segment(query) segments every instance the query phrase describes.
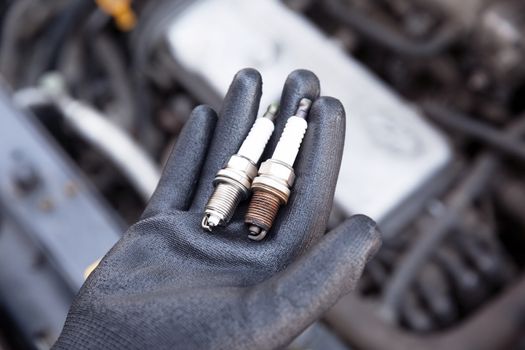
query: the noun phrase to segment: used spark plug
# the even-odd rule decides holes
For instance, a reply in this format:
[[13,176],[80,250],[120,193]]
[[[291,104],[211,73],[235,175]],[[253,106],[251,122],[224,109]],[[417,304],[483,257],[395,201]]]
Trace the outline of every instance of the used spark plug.
[[268,108],[265,114],[261,117],[257,118],[245,140],[243,142],[238,152],[230,158],[226,166],[218,172],[213,182],[215,187],[214,191],[207,203],[203,219],[201,224],[204,229],[211,231],[217,226],[225,226],[230,220],[240,202],[248,197],[253,179],[257,174],[257,164],[274,129],[274,121],[278,106],[272,103]]
[[305,119],[312,103],[309,99],[303,98],[300,102],[296,114],[288,119],[285,128],[273,153],[272,158],[262,163],[259,169],[258,176],[253,180],[252,185],[253,195],[248,208],[245,218],[245,222],[249,227],[249,238],[253,240],[259,241],[263,239],[272,225],[280,206],[287,203],[290,193],[290,189],[294,183],[295,177],[293,166],[303,138],[307,128],[307,123]]

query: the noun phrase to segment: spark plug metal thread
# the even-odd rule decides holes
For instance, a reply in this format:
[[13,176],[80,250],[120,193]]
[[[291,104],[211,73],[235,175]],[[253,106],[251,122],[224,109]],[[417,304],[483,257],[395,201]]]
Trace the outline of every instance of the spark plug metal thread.
[[240,202],[248,197],[253,179],[257,174],[257,170],[256,166],[274,129],[274,121],[278,106],[272,103],[268,108],[265,114],[261,117],[257,118],[246,138],[239,149],[238,153],[232,156],[225,167],[218,172],[213,182],[215,188],[206,205],[203,219],[201,225],[204,229],[211,231],[217,226],[224,226],[230,221],[232,216]]
[[290,191],[295,179],[295,174],[293,168],[294,163],[307,128],[307,123],[305,119],[312,103],[309,99],[303,98],[300,102],[295,115],[289,118],[271,159],[262,163],[258,172],[258,176],[252,181],[252,190],[253,194],[245,217],[245,222],[249,227],[250,232],[248,237],[253,240],[259,241],[263,239],[271,227],[281,205],[285,205],[288,201],[290,195]]

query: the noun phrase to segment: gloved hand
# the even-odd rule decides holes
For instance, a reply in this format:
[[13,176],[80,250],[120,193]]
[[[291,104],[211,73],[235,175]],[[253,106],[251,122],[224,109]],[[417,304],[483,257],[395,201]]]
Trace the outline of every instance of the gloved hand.
[[55,345],[56,349],[264,349],[281,348],[317,319],[342,296],[353,289],[366,263],[379,247],[380,239],[374,221],[364,216],[355,216],[324,236],[341,160],[345,129],[345,114],[340,101],[329,97],[319,97],[319,82],[315,75],[307,71],[295,71],[288,78],[285,84],[274,134],[262,159],[270,156],[289,116],[293,115],[300,99],[306,97],[314,101],[308,119],[309,126],[294,168],[297,176],[288,205],[281,208],[277,219],[265,240],[259,242],[249,241],[243,219],[247,201],[239,207],[228,227],[209,233],[201,228],[203,209],[213,189],[212,181],[216,173],[238,149],[256,117],[261,93],[261,78],[256,70],[246,69],[236,75],[227,94],[219,117],[208,107],[200,106],[193,111],[166,165],[160,182],[140,221],[133,225],[104,258],[88,279],[75,299],[60,337]]

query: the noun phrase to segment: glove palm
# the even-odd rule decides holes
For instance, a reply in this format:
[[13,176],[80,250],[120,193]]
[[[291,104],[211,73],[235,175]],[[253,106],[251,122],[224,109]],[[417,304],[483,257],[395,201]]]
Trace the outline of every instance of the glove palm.
[[343,149],[345,115],[340,102],[331,98],[318,98],[319,84],[316,76],[307,71],[296,71],[289,76],[284,88],[274,135],[263,158],[270,156],[288,117],[292,115],[302,96],[314,100],[309,117],[309,126],[295,167],[297,176],[288,205],[282,208],[267,238],[260,242],[249,241],[243,219],[246,203],[242,204],[228,227],[209,233],[202,230],[200,226],[204,206],[213,189],[212,181],[216,173],[237,150],[256,117],[261,91],[261,78],[256,71],[248,69],[238,73],[232,82],[219,117],[208,107],[196,107],[166,165],[159,185],[140,221],[131,227],[106,256],[84,285],[71,308],[64,330],[57,344],[56,348],[143,348],[170,349],[176,347],[187,349],[209,348],[224,349],[251,348],[258,349],[283,347],[354,286],[370,256],[378,249],[380,239],[373,221],[363,215],[354,217],[323,237],[331,206]]

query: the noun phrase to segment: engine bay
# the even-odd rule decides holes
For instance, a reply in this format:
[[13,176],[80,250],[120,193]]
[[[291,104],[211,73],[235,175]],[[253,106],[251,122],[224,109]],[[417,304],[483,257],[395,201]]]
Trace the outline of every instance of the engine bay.
[[524,5],[521,1],[381,0],[295,0],[250,2],[239,0],[132,1],[118,14],[109,6],[110,0],[1,1],[0,73],[3,80],[0,96],[1,131],[0,244],[0,349],[49,349],[60,332],[70,302],[91,270],[129,224],[136,222],[156,185],[163,165],[193,107],[204,103],[218,110],[234,73],[247,66],[258,69],[264,78],[262,109],[276,100],[288,73],[300,67],[318,74],[323,93],[339,97],[347,112],[346,143],[329,228],[360,212],[377,220],[383,233],[384,245],[367,267],[357,290],[344,299],[291,344],[290,349],[403,349],[410,348],[457,349],[519,349],[525,346],[525,282],[523,272],[525,261],[525,184],[522,179],[525,159],[525,72]]

